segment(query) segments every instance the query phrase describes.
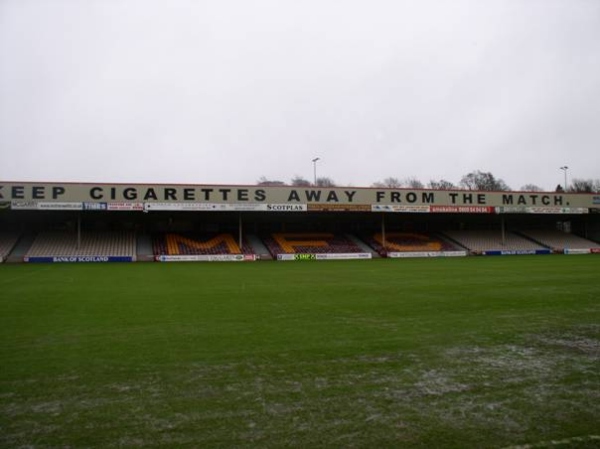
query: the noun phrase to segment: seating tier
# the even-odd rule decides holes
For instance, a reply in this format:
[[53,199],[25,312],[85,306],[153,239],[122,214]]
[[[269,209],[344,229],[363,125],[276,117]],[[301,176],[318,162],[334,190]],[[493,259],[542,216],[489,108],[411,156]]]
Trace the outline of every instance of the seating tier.
[[0,232],[0,262],[5,260],[17,242],[19,237],[19,233],[15,232]]
[[363,236],[363,240],[373,248],[380,254],[383,255],[388,252],[392,252],[453,251],[458,249],[456,246],[434,234],[424,233],[389,232],[384,235],[379,233]]
[[33,243],[27,252],[26,257],[80,256],[134,256],[136,247],[134,233],[126,231],[104,231],[82,232],[79,241],[76,233],[64,231],[46,231],[38,234]]
[[327,254],[360,253],[364,252],[360,247],[345,235],[329,233],[277,233],[263,236],[263,240],[270,253],[275,257],[279,254]]
[[245,241],[243,241],[241,250],[238,243],[231,234],[225,233],[168,233],[166,234],[157,234],[153,236],[153,250],[155,255],[211,255],[234,254],[253,254],[252,247]]
[[551,248],[558,249],[581,249],[596,248],[600,247],[600,244],[594,242],[572,234],[556,230],[536,230],[534,231],[526,231],[521,233],[524,235]]
[[524,237],[510,232],[504,233],[504,240],[500,231],[496,230],[480,230],[476,231],[470,230],[468,231],[461,230],[457,231],[448,231],[444,234],[471,251],[519,251],[542,250],[547,248]]

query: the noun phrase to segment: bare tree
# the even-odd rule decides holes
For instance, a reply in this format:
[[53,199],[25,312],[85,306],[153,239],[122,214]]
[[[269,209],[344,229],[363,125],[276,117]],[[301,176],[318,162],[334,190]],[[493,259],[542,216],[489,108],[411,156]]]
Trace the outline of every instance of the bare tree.
[[534,184],[527,184],[521,187],[521,191],[532,192],[540,192],[545,190]]
[[595,193],[599,192],[600,180],[584,179],[580,179],[576,178],[572,180],[568,189],[569,192],[582,193]]
[[317,178],[317,187],[336,187],[336,185],[334,181],[330,178],[326,177],[320,177],[322,178]]
[[285,182],[276,180],[270,180],[265,177],[266,176],[261,176],[257,182],[257,185],[262,186],[285,186],[286,184]]
[[468,190],[500,191],[507,191],[511,189],[502,179],[496,178],[491,172],[482,172],[478,170],[463,176],[460,183],[461,186]]
[[304,187],[308,187],[312,185],[312,183],[304,178],[300,176],[296,176],[291,180],[290,184],[291,186]]
[[402,187],[402,184],[400,180],[396,178],[392,177],[388,177],[383,180],[384,181],[374,183],[373,182],[372,187],[383,188],[398,188]]
[[372,187],[383,188],[409,188],[420,189],[424,188],[423,183],[414,177],[410,177],[400,180],[394,177],[387,177],[383,181],[372,184]]
[[405,179],[402,181],[403,186],[414,189],[423,189],[424,187],[423,183],[421,181],[414,177],[410,177]]
[[438,190],[452,190],[456,189],[456,186],[451,182],[444,179],[440,179],[439,181],[431,180],[429,182],[427,186],[431,189]]

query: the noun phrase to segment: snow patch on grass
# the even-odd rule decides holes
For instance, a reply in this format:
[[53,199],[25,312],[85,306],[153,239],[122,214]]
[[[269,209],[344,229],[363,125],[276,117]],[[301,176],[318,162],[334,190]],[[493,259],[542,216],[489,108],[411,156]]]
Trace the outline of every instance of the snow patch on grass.
[[438,370],[428,370],[423,373],[419,381],[414,384],[414,387],[424,395],[441,395],[466,391],[470,388],[468,384],[461,383],[454,381],[445,373]]
[[589,435],[587,436],[579,436],[557,440],[541,441],[536,443],[508,446],[502,449],[541,449],[550,448],[565,447],[565,449],[579,443],[597,442],[598,446],[600,446],[600,435]]

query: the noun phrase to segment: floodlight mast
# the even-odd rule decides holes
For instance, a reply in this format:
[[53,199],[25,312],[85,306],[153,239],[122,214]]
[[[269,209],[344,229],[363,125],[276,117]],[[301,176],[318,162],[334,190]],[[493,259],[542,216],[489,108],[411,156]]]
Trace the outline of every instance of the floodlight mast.
[[313,164],[314,180],[314,186],[318,185],[317,184],[317,163],[320,159],[321,158],[317,157],[313,159],[312,160]]
[[565,166],[560,167],[561,171],[562,169],[564,173],[564,191],[567,192],[567,187],[568,189],[567,182],[567,174],[569,167],[565,165]]

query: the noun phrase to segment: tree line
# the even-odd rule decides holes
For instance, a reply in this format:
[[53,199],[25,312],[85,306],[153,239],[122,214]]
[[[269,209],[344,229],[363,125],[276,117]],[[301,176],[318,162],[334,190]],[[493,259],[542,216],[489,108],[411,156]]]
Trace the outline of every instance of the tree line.
[[[490,172],[483,172],[478,169],[463,176],[457,185],[445,179],[431,180],[426,184],[414,177],[401,179],[393,177],[386,178],[381,181],[373,183],[370,187],[383,188],[400,188],[446,190],[468,190],[491,191],[507,191],[512,190],[504,180],[495,176]],[[336,183],[329,177],[321,177],[316,179],[316,184],[300,176],[296,176],[288,183],[277,180],[270,180],[263,175],[256,183],[262,186],[282,186],[309,187],[313,186],[320,187],[337,187]],[[573,178],[567,188],[560,184],[555,187],[555,192],[590,193],[600,193],[600,179],[585,179]],[[518,190],[532,192],[541,192],[545,190],[534,184],[526,184]]]

